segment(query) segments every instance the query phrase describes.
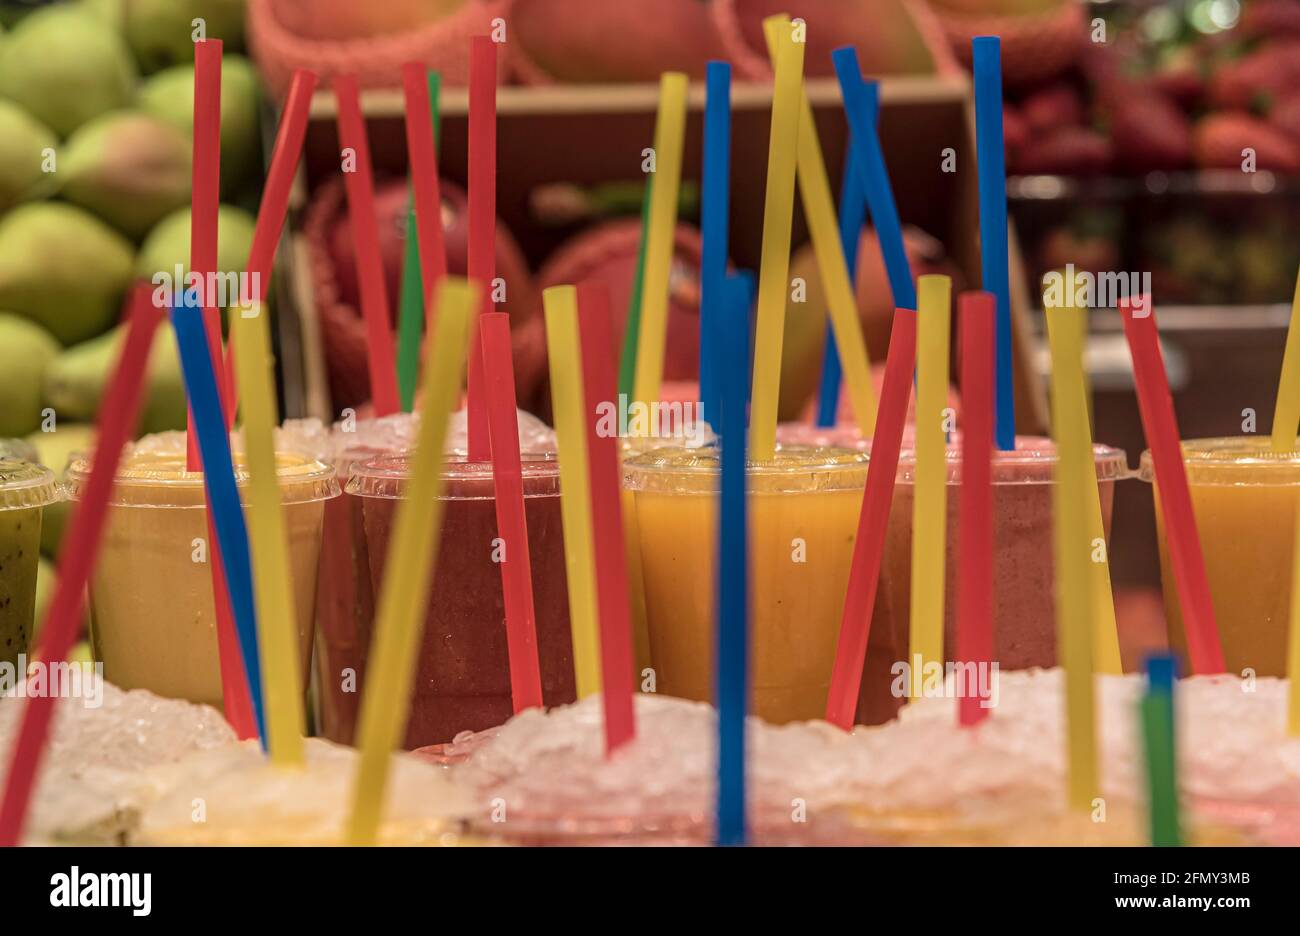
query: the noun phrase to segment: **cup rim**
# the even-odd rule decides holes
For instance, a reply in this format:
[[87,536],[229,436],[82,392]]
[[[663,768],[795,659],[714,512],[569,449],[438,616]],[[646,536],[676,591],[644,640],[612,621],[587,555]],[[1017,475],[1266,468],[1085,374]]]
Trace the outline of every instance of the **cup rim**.
[[[109,503],[113,505],[175,507],[204,507],[205,483],[203,471],[191,471],[186,468],[186,454],[170,452],[145,452],[126,455],[116,474]],[[335,467],[302,453],[279,451],[274,454],[277,460],[277,478],[280,483],[284,503],[295,504],[328,500],[341,494]],[[90,476],[93,455],[87,453],[76,456],[65,472],[65,487],[70,500],[80,500]],[[233,453],[237,488],[246,489],[250,480],[244,453]]]
[[[61,500],[63,493],[52,470],[44,465],[15,457],[3,456],[0,460],[0,511],[39,508]],[[25,476],[4,480],[2,475],[10,471],[22,472]]]
[[[349,494],[364,497],[400,499],[404,496],[404,489],[412,474],[414,452],[406,452],[381,454],[354,460],[348,466],[348,477],[343,489]],[[457,481],[492,480],[494,474],[491,460],[470,460],[467,454],[456,452],[447,452],[442,463],[444,479]],[[521,474],[524,480],[559,479],[559,463],[555,452],[520,452]]]
[[[1273,452],[1268,435],[1235,436],[1207,437],[1183,440],[1181,444],[1184,465],[1189,481],[1199,485],[1246,486],[1300,486],[1300,438],[1291,451]],[[1141,454],[1136,475],[1144,481],[1155,482],[1154,463],[1151,450],[1146,448]]]

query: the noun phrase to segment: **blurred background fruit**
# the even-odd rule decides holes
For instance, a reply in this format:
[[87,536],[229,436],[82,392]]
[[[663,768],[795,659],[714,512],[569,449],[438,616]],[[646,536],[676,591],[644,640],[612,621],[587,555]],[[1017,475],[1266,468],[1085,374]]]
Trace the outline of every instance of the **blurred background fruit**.
[[41,422],[42,399],[41,382],[47,369],[60,351],[59,343],[43,328],[23,318],[0,312],[0,402],[0,437],[21,437],[37,429]]
[[41,167],[47,154],[54,152],[58,142],[54,132],[12,102],[0,99],[0,212],[6,211],[24,197],[33,194],[46,177]]
[[[36,450],[40,462],[50,468],[61,481],[72,455],[89,451],[94,447],[94,426],[87,424],[77,424],[67,420],[58,420],[50,431],[35,431],[26,439]],[[47,505],[43,512],[41,546],[43,555],[56,558],[73,502],[65,500]]]

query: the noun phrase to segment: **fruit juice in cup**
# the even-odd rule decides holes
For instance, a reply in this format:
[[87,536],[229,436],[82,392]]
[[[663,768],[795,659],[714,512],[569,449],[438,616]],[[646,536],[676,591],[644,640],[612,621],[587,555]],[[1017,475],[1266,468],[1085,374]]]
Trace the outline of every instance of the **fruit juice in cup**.
[[[994,546],[994,658],[1003,670],[1057,665],[1056,643],[1053,536],[1051,498],[1057,460],[1052,440],[1038,437],[1017,437],[1015,451],[994,451],[991,472],[993,496]],[[901,454],[885,554],[892,609],[905,621],[910,619],[912,530],[916,462],[914,450],[906,449]],[[955,438],[947,450],[945,598],[945,648],[955,648],[957,596],[958,488],[961,483],[961,450]],[[1104,529],[1109,540],[1115,482],[1129,475],[1124,451],[1095,444],[1094,451]]]
[[[1300,451],[1274,453],[1267,436],[1189,440],[1183,443],[1184,463],[1227,672],[1240,674],[1249,667],[1258,676],[1285,676],[1296,506],[1300,491]],[[1164,598],[1170,641],[1187,669],[1185,631],[1168,549],[1162,506],[1158,494],[1154,497]],[[1150,452],[1142,453],[1138,476],[1154,484],[1155,478]]]
[[[222,690],[217,644],[205,486],[203,473],[187,471],[184,453],[137,451],[125,455],[115,480],[100,552],[90,583],[91,637],[95,658],[103,663],[105,678],[125,689],[145,688],[159,695],[222,707]],[[303,455],[277,452],[303,671],[309,661],[324,506],[340,492],[333,467]],[[78,500],[91,473],[86,459],[76,459],[66,474],[69,498]],[[241,457],[236,456],[237,481],[242,491],[248,484]]]
[[[751,713],[776,724],[824,717],[867,470],[867,457],[844,449],[779,446],[772,462],[751,462],[748,469],[751,604]],[[646,601],[648,629],[657,692],[703,702],[713,699],[717,493],[720,463],[717,448],[663,448],[629,458],[624,465],[624,486],[634,492]],[[891,717],[900,702],[890,692],[889,666],[906,653],[906,633],[878,605],[873,620],[858,718],[872,724]]]
[[[505,722],[513,714],[494,487],[491,462],[469,462],[465,456],[452,454],[445,465],[444,511],[440,545],[428,602],[405,746],[413,748],[449,741],[459,732],[484,730]],[[571,703],[576,697],[561,514],[558,464],[552,456],[523,453],[522,472],[539,659],[545,705]],[[360,499],[374,594],[382,585],[389,539],[399,501],[403,497],[411,468],[408,457],[384,456],[353,465],[347,491]]]
[[42,511],[45,506],[60,499],[60,491],[53,474],[48,468],[15,458],[0,457],[0,663],[17,664],[20,656],[29,653],[34,626],[36,586],[40,550]]

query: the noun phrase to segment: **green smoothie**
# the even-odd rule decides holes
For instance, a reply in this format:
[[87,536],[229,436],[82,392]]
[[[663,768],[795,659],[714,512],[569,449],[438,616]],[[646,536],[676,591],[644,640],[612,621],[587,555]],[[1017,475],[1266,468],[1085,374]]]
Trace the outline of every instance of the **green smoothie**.
[[19,459],[0,457],[0,663],[17,664],[19,656],[28,653],[33,629],[38,562],[40,551],[41,517],[43,507],[59,498],[58,488],[51,470]]

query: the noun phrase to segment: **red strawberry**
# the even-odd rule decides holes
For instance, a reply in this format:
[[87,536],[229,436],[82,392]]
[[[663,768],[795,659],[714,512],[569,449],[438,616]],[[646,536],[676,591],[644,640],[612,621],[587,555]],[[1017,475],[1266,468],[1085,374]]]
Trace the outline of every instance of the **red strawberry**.
[[1300,5],[1291,0],[1251,0],[1244,10],[1236,31],[1240,36],[1251,37],[1300,36]]
[[1191,129],[1187,118],[1171,101],[1157,93],[1132,85],[1123,94],[1117,88],[1107,95],[1110,131],[1118,163],[1133,173],[1184,168],[1191,160]]
[[1084,112],[1083,104],[1078,91],[1071,85],[1064,83],[1058,83],[1034,92],[1022,102],[1021,111],[1025,121],[1031,131],[1044,132],[1063,126],[1079,125],[1083,122]]
[[1287,135],[1296,145],[1300,146],[1300,94],[1293,93],[1274,106],[1269,115],[1269,122],[1275,127]]
[[1253,109],[1266,110],[1277,99],[1287,94],[1300,79],[1300,42],[1290,39],[1266,44],[1237,60],[1223,63],[1216,68],[1209,80],[1207,96],[1211,104],[1220,108],[1246,110]]
[[1194,143],[1196,161],[1199,166],[1209,168],[1241,169],[1245,158],[1242,150],[1254,149],[1256,169],[1291,174],[1300,170],[1300,152],[1292,141],[1283,133],[1263,120],[1243,112],[1221,112],[1208,115],[1197,124]]
[[1094,131],[1081,127],[1065,126],[1035,137],[1021,151],[1017,164],[1017,171],[1026,174],[1054,174],[1082,176],[1099,174],[1109,168],[1113,153],[1110,141]]

